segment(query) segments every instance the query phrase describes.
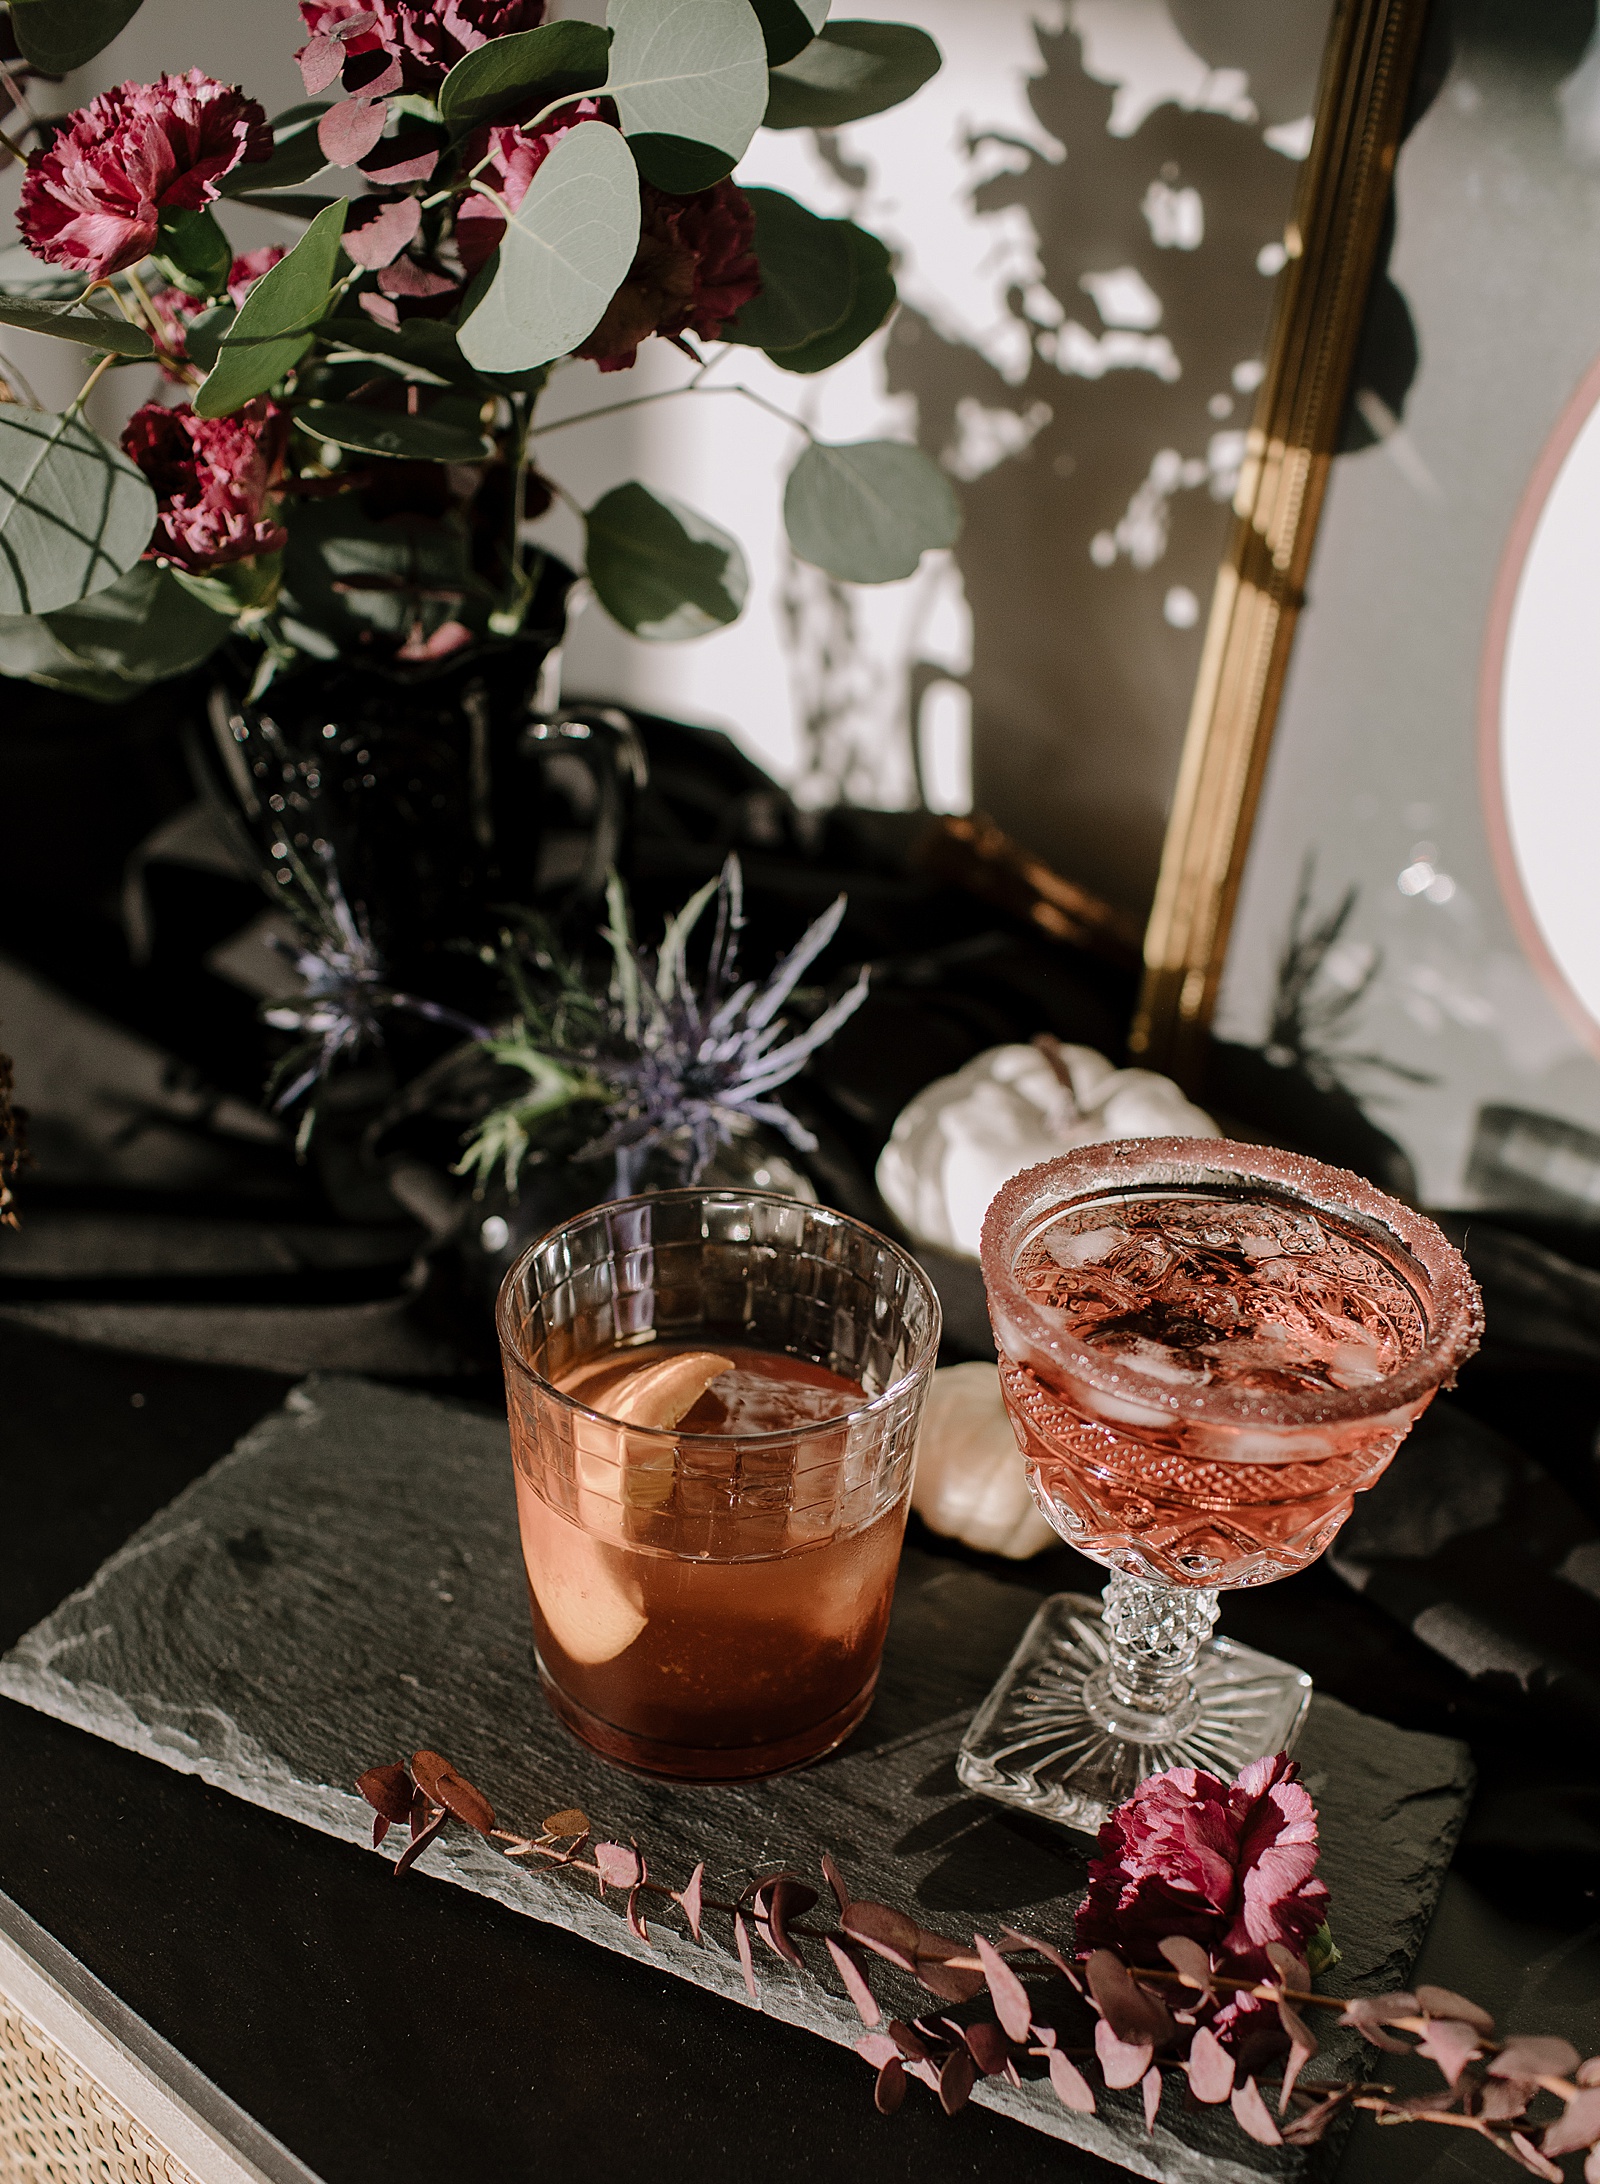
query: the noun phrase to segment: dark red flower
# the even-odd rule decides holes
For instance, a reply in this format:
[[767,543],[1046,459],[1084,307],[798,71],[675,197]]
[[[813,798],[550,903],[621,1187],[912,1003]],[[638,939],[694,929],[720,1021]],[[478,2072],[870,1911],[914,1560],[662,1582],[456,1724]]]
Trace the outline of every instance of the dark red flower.
[[[156,359],[165,377],[176,382],[183,379],[183,367],[187,362],[187,330],[192,321],[213,306],[208,300],[168,285],[154,291],[150,299],[161,324],[163,346]],[[265,246],[234,257],[227,283],[227,295],[236,308],[242,304],[256,282],[285,255],[283,246]]]
[[272,134],[260,104],[194,69],[181,76],[164,75],[151,85],[129,82],[107,91],[70,116],[51,144],[28,161],[17,224],[32,254],[99,279],[136,264],[154,248],[162,211],[200,209],[217,198],[219,180],[241,163],[265,160],[272,150]]
[[287,533],[263,512],[266,496],[281,458],[290,420],[266,399],[258,399],[234,416],[215,420],[198,418],[189,405],[146,404],[132,415],[122,435],[122,446],[153,486],[158,500],[157,524],[145,558],[167,560],[192,573],[281,549]]
[[1307,1941],[1325,1919],[1329,1892],[1314,1875],[1318,1854],[1316,1807],[1298,1779],[1296,1764],[1281,1754],[1244,1768],[1231,1786],[1205,1770],[1177,1769],[1148,1779],[1102,1826],[1075,1932],[1080,1950],[1108,1947],[1130,1964],[1155,1963],[1160,1939],[1187,1935],[1208,1950],[1217,1965],[1242,1978],[1270,1972],[1266,1947],[1277,1942],[1303,1956]]
[[595,360],[603,372],[628,368],[636,361],[638,343],[653,333],[669,336],[692,331],[704,339],[714,339],[732,316],[761,290],[760,269],[753,251],[755,217],[745,195],[730,179],[691,196],[673,195],[644,182],[641,187],[641,236],[634,264],[600,322],[576,353]]
[[301,0],[300,12],[311,39],[298,55],[308,92],[316,96],[339,77],[350,92],[402,89],[430,93],[464,54],[493,39],[540,25],[544,17],[544,0]]

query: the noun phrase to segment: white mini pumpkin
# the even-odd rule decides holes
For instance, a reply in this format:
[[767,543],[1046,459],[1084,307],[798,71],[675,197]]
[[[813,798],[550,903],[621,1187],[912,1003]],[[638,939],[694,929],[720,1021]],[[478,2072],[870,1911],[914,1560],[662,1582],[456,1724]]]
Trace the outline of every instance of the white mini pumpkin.
[[911,1506],[935,1532],[981,1550],[1022,1560],[1060,1542],[1030,1496],[1022,1458],[1001,1394],[998,1368],[991,1363],[969,1362],[940,1369],[934,1374],[921,1429]]

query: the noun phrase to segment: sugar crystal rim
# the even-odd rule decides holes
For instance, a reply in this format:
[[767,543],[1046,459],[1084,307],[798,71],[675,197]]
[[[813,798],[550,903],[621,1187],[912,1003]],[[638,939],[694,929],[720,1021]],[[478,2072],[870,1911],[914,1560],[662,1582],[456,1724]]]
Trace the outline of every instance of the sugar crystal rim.
[[[987,1210],[979,1258],[998,1347],[1052,1358],[1071,1380],[1183,1417],[1236,1425],[1297,1427],[1392,1414],[1453,1383],[1457,1369],[1477,1349],[1484,1324],[1480,1292],[1463,1257],[1429,1218],[1380,1191],[1359,1175],[1280,1149],[1213,1138],[1129,1138],[1087,1145],[1021,1172],[1004,1185]],[[1063,1214],[1086,1196],[1161,1188],[1237,1190],[1242,1184],[1342,1222],[1357,1233],[1375,1228],[1419,1270],[1427,1335],[1423,1351],[1380,1380],[1355,1390],[1278,1391],[1204,1385],[1180,1388],[1137,1370],[1123,1355],[1082,1342],[1025,1294],[1011,1260],[1027,1224],[1057,1204]]]

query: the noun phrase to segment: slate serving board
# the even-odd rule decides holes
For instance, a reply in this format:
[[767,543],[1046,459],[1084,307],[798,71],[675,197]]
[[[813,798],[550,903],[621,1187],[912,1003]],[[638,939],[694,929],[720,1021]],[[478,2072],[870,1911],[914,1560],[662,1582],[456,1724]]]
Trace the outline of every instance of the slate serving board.
[[[312,1378],[0,1660],[0,1692],[352,1844],[369,1844],[371,1814],[350,1785],[364,1767],[434,1745],[490,1796],[504,1824],[534,1830],[544,1814],[576,1803],[604,1836],[640,1842],[655,1875],[677,1885],[704,1856],[708,1893],[735,1894],[747,1875],[785,1864],[812,1877],[830,1849],[853,1886],[957,1937],[1010,1920],[1063,1941],[1083,1885],[1086,1839],[967,1795],[953,1771],[962,1730],[1038,1604],[1030,1589],[907,1550],[875,1709],[853,1740],[819,1767],[763,1784],[678,1788],[617,1772],[571,1739],[544,1705],[533,1663],[504,1424],[482,1413],[354,1379]],[[1377,1992],[1402,1984],[1426,1929],[1471,1792],[1470,1764],[1460,1744],[1398,1730],[1317,1696],[1298,1753],[1322,1815],[1322,1860],[1343,1960],[1326,1982],[1333,1992]],[[1151,2138],[1136,2094],[1103,2096],[1094,2118],[1065,2111],[1044,2084],[981,2081],[974,2098],[1149,2177],[1196,2184],[1303,2175],[1326,2157],[1256,2146],[1223,2110],[1188,2113],[1170,2085]],[[647,1947],[585,1877],[513,1862],[455,1828],[429,1850],[412,1886],[428,1871],[750,2006],[723,1921],[711,1917],[700,1947],[664,1917]],[[862,2027],[832,1976],[801,1975],[765,1951],[758,1967],[761,2009],[837,2042],[853,2044]],[[1359,2044],[1337,2032],[1325,2037],[1318,2074],[1338,2069]],[[892,1973],[879,1992],[909,2016],[918,1989],[895,1998]]]

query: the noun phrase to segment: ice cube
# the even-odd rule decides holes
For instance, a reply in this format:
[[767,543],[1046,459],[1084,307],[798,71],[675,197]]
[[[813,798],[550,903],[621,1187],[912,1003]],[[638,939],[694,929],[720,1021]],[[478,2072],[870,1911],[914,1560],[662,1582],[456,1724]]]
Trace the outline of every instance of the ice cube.
[[1101,1262],[1127,1240],[1128,1232],[1121,1226],[1107,1225],[1082,1233],[1065,1233],[1060,1230],[1051,1231],[1044,1239],[1045,1247],[1052,1259],[1059,1265],[1067,1268],[1078,1267]]

